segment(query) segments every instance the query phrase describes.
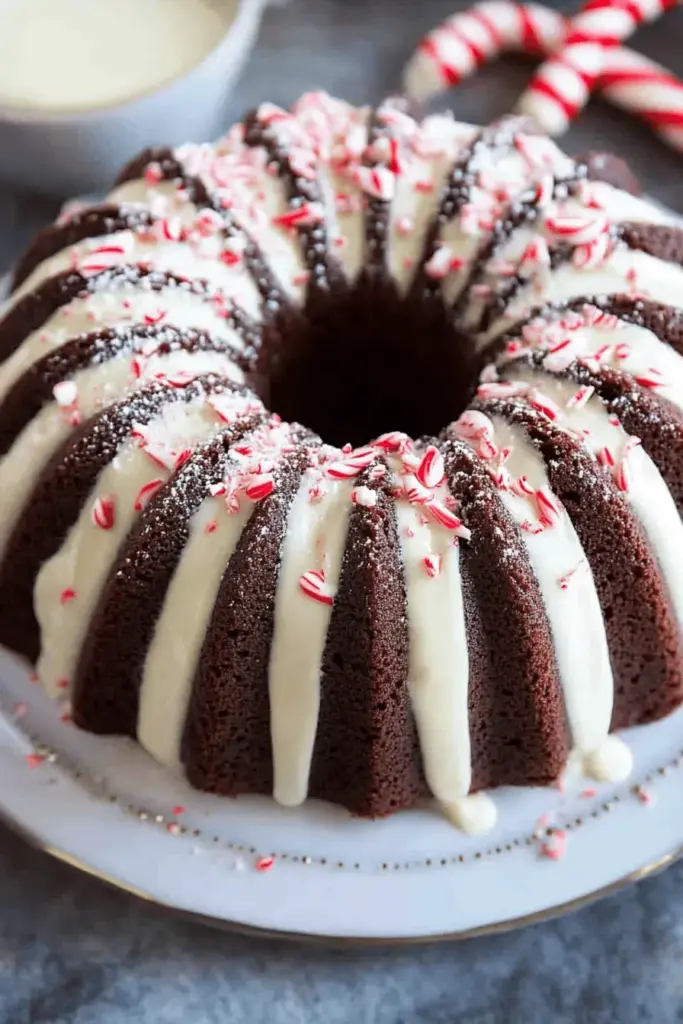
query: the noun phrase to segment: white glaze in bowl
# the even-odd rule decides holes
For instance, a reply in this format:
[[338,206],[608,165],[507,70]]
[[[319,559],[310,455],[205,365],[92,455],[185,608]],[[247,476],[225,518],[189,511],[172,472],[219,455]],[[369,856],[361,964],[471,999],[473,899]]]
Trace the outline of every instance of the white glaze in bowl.
[[177,146],[189,139],[210,139],[218,134],[226,100],[252,49],[267,0],[240,0],[235,16],[222,40],[201,63],[169,84],[123,103],[80,113],[56,115],[0,107],[0,178],[52,195],[63,196],[100,189],[109,184],[117,169],[138,152],[153,143]]

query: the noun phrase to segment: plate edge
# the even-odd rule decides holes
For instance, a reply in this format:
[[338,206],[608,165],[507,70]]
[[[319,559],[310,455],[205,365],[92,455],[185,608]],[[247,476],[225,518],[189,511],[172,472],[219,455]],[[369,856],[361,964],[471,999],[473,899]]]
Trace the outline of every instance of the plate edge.
[[30,829],[18,822],[0,806],[0,824],[33,848],[72,869],[93,878],[109,888],[133,897],[163,912],[216,929],[252,938],[269,939],[313,944],[336,948],[396,947],[422,945],[459,941],[503,933],[548,921],[581,909],[619,892],[664,870],[683,858],[683,843],[651,863],[646,864],[602,887],[560,904],[529,914],[459,931],[429,934],[420,936],[368,937],[326,935],[322,933],[286,931],[265,928],[177,907],[98,869],[60,847],[44,842]]

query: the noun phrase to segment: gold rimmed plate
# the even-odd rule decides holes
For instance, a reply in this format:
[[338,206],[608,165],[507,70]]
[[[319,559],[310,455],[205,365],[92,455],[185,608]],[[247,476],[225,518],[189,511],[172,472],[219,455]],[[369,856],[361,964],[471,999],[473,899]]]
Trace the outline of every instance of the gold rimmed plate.
[[347,936],[331,936],[312,933],[275,931],[175,907],[157,900],[150,894],[126,885],[115,878],[104,875],[90,865],[76,859],[65,851],[46,845],[0,812],[0,821],[24,841],[76,871],[86,874],[106,886],[151,904],[160,911],[211,927],[255,938],[276,939],[288,941],[318,943],[340,948],[434,943],[461,940],[499,933],[547,921],[564,914],[579,910],[598,900],[612,895],[669,867],[683,856],[682,846],[655,862],[646,865],[600,890],[555,907],[519,918],[493,923],[479,928],[436,935],[379,938]]
[[0,651],[0,814],[11,826],[47,852],[123,890],[207,922],[252,933],[356,943],[425,941],[470,936],[541,920],[617,889],[674,860],[683,845],[683,712],[627,735],[636,763],[628,783],[593,787],[577,777],[563,789],[498,790],[499,822],[490,836],[465,836],[428,806],[380,822],[358,821],[337,808],[313,801],[297,810],[280,808],[267,798],[222,799],[193,791],[183,780],[164,771],[128,740],[89,736],[60,719],[59,708],[46,698],[19,661]]

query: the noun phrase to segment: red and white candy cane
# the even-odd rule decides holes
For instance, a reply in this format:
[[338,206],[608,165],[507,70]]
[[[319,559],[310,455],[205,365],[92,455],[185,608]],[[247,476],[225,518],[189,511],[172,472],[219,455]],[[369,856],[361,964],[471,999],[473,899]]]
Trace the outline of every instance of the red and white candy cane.
[[611,52],[598,84],[604,96],[617,106],[640,116],[674,149],[683,151],[683,83],[667,69],[630,49],[621,47]]
[[590,0],[569,23],[567,35],[561,49],[539,68],[519,102],[517,109],[532,118],[545,131],[551,134],[560,134],[585,105],[607,63],[610,51],[614,50],[642,24],[654,20],[676,4],[677,0]]
[[484,64],[507,52],[520,52],[531,55],[545,56],[557,49],[566,36],[567,20],[557,12],[536,3],[520,4],[507,0],[484,0],[468,10],[454,15],[439,25],[423,39],[408,65],[404,75],[404,86],[411,97],[422,100],[462,81]]
[[[453,86],[469,76],[480,66],[506,52],[520,52],[530,56],[549,55],[557,51],[565,39],[569,22],[560,13],[537,3],[519,4],[509,0],[484,0],[467,11],[454,15],[436,28],[423,39],[404,72],[404,87],[409,95],[419,100],[424,100]],[[673,147],[683,151],[683,84],[662,66],[623,46],[607,50],[605,66],[596,84],[597,89],[614,105],[640,116]]]

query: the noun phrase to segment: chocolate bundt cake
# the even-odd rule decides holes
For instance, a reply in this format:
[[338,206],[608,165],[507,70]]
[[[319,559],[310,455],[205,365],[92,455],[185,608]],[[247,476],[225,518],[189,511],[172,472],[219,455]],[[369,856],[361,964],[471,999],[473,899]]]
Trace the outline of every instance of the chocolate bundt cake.
[[596,778],[622,779],[630,769],[629,751],[614,730],[660,718],[682,704],[683,535],[683,232],[655,206],[600,180],[512,117],[481,131],[441,115],[417,122],[395,101],[369,111],[314,93],[287,111],[266,103],[216,144],[149,150],[125,169],[105,204],[74,210],[37,238],[21,262],[0,329],[0,641],[35,663],[38,676],[84,730],[135,737],[157,761],[184,771],[192,785],[219,794],[271,794],[285,806],[320,797],[366,816],[388,815],[431,793],[455,822],[471,830],[489,828],[495,811],[485,789],[553,783],[571,758]]

